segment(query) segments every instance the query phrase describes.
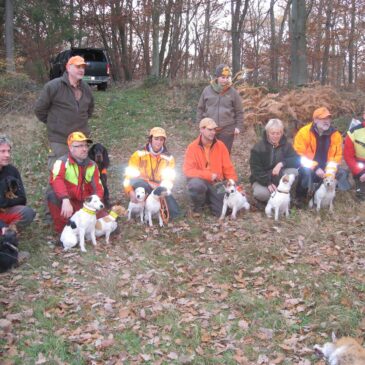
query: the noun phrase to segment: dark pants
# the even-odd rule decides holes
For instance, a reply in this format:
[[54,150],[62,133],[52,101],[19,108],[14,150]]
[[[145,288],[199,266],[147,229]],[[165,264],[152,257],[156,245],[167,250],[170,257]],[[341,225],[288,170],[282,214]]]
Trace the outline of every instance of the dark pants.
[[216,135],[217,139],[223,142],[227,148],[230,154],[231,154],[231,150],[233,145],[234,137],[234,129],[236,128],[233,128],[233,131],[231,126],[227,126],[218,132],[217,133]]
[[19,205],[11,207],[7,208],[4,208],[3,211],[0,211],[0,220],[4,222],[8,225],[11,224],[15,224],[18,226],[23,227],[29,225],[33,220],[35,216],[35,211],[31,208],[27,206]]
[[206,203],[208,204],[213,215],[219,217],[221,214],[223,205],[224,193],[217,193],[216,188],[206,180],[198,178],[192,178],[187,182],[187,187],[189,196],[192,201],[193,205],[193,210],[197,212],[201,211]]
[[[165,198],[169,212],[169,215],[171,219],[178,218],[181,214],[181,212],[178,204],[174,197],[170,194]],[[153,188],[149,183],[142,179],[141,179],[135,178],[137,179],[131,179],[131,185],[135,191],[138,187],[143,187],[148,195],[152,192]]]

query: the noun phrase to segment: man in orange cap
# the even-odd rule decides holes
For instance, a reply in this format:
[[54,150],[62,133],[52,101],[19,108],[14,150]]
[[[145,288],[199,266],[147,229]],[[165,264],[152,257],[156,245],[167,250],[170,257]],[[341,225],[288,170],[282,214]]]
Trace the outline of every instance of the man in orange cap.
[[224,143],[216,138],[216,131],[217,125],[213,119],[209,118],[203,118],[199,124],[200,134],[187,148],[184,161],[183,168],[184,173],[188,180],[187,185],[188,193],[193,205],[193,212],[200,213],[203,209],[205,204],[208,204],[212,213],[216,216],[220,216],[222,211],[224,195],[224,192],[218,193],[214,184],[227,179],[232,179],[237,182],[237,176],[227,148]]
[[81,208],[86,197],[96,193],[101,200],[103,197],[103,188],[100,179],[99,171],[95,162],[88,158],[88,150],[89,144],[93,142],[85,136],[80,130],[72,133],[68,136],[67,141],[69,152],[60,158],[54,163],[50,178],[51,191],[47,194],[48,205],[54,224],[56,232],[60,233],[73,213]]
[[[143,187],[148,195],[152,190],[158,186],[164,186],[171,192],[176,175],[175,170],[175,159],[168,151],[166,144],[167,135],[164,129],[160,127],[155,127],[150,130],[147,143],[144,147],[134,152],[130,158],[125,174],[124,189],[132,202],[136,202],[135,189],[139,187]],[[168,208],[170,218],[177,218],[180,214],[180,209],[174,197],[170,194],[165,198]]]
[[339,176],[344,174],[343,170],[339,171],[339,165],[342,159],[342,137],[340,133],[332,124],[331,112],[325,107],[318,107],[313,114],[313,122],[306,125],[299,130],[295,137],[293,145],[294,149],[301,156],[301,165],[299,169],[299,178],[297,188],[297,198],[303,201],[309,195],[313,193],[314,186],[322,181],[326,174],[330,174]]
[[48,167],[50,171],[57,158],[67,153],[68,149],[66,141],[69,134],[75,131],[82,131],[87,137],[90,133],[90,129],[88,124],[88,120],[92,115],[94,108],[94,101],[91,89],[87,83],[82,81],[85,71],[86,64],[83,58],[79,56],[74,56],[69,59],[66,65],[66,70],[63,76],[49,81],[44,87],[35,105],[35,114],[40,121],[46,124],[50,151],[48,159]]

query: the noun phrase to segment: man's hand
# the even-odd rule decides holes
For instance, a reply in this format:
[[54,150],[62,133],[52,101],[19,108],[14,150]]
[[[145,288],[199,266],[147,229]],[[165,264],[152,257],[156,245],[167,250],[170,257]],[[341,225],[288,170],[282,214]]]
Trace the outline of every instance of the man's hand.
[[272,193],[277,190],[277,188],[274,184],[270,184],[269,186],[268,184],[268,189],[270,193]]
[[73,208],[69,199],[64,199],[62,200],[61,215],[62,217],[67,218],[71,217],[73,213]]
[[315,172],[317,176],[321,178],[322,179],[324,178],[325,174],[325,172],[320,168],[318,168]]
[[234,133],[234,135],[238,135],[240,132],[241,131],[237,128],[235,128]]
[[218,176],[216,173],[212,173],[211,179],[213,182],[217,180]]
[[283,163],[281,162],[279,162],[274,168],[272,171],[272,175],[274,176],[278,176],[283,166]]
[[365,182],[365,173],[363,173],[360,177],[360,179],[359,177],[360,182]]

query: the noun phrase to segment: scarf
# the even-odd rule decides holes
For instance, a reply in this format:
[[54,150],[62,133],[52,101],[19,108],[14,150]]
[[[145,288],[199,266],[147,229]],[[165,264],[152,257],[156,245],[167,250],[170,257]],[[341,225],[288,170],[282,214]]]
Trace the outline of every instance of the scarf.
[[212,80],[211,83],[210,83],[214,91],[218,93],[219,94],[224,94],[232,85],[232,83],[230,82],[226,85],[224,86],[219,85],[216,79],[214,80]]

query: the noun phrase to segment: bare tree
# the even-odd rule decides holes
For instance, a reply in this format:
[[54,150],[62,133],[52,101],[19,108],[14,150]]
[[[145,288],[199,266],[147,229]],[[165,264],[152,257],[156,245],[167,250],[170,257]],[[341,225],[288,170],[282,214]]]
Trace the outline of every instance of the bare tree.
[[292,0],[290,28],[291,42],[291,61],[290,84],[293,86],[299,86],[307,84],[307,56],[306,25],[308,13],[307,14],[306,3],[304,0]]
[[6,0],[5,7],[5,36],[6,58],[6,72],[15,72],[14,49],[14,32],[13,27],[14,7],[13,0]]
[[247,13],[249,2],[249,0],[244,0],[242,9],[242,0],[231,0],[231,28],[232,50],[232,70],[235,75],[241,68],[241,36],[243,25],[243,23]]

